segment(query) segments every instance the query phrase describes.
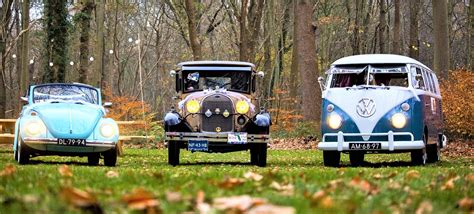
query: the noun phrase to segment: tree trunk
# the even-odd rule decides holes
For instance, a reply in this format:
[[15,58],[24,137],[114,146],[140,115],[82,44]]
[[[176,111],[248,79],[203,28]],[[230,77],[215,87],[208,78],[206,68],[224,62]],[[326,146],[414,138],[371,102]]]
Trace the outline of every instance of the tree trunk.
[[[29,33],[28,31],[30,18],[29,16],[30,0],[23,0],[22,5],[22,21],[21,19],[22,25],[22,29],[23,33],[21,37],[21,51],[20,58],[21,62],[20,66],[19,83],[19,96],[26,92],[27,88],[29,85],[29,65],[28,67],[29,59],[28,55],[29,49]],[[14,103],[18,103],[19,101],[20,100],[16,99],[15,98]],[[17,111],[21,108],[16,108]]]
[[241,12],[239,21],[240,23],[240,48],[239,57],[241,61],[255,62],[255,59],[257,42],[259,38],[260,31],[262,18],[263,14],[264,0],[242,0]]
[[81,0],[82,7],[81,12],[75,15],[78,19],[79,28],[80,32],[79,43],[80,41],[79,48],[79,52],[80,57],[79,62],[79,77],[78,81],[82,83],[89,83],[88,77],[89,59],[90,24],[92,12],[94,5],[93,0]]
[[5,57],[6,42],[8,35],[6,31],[10,22],[11,14],[11,10],[10,10],[13,0],[2,1],[4,2],[0,6],[0,118],[5,118],[6,103],[6,91],[7,89],[4,82],[5,78],[4,73],[5,75],[5,61],[6,55]]
[[401,54],[401,48],[400,50],[401,44],[400,46],[401,41],[400,34],[400,0],[394,0],[394,4],[395,8],[394,13],[394,21],[393,34],[392,53],[397,54]]
[[[104,31],[105,7],[105,0],[96,0],[96,10],[97,36],[97,41],[95,54],[96,58],[95,63],[95,70],[98,75],[96,83],[94,80],[94,84],[101,87],[103,89],[108,89],[111,85],[111,77],[109,69],[105,69],[104,64],[105,66],[104,54],[105,50]],[[105,96],[102,98],[107,99]]]
[[379,52],[383,54],[384,53],[386,53],[385,45],[385,41],[386,23],[386,17],[387,9],[385,4],[385,0],[379,0],[379,25],[378,32],[379,48]]
[[433,11],[434,45],[434,71],[442,78],[447,78],[449,67],[449,44],[448,23],[448,19],[447,0],[433,0],[432,3]]
[[188,27],[189,39],[191,47],[193,54],[193,59],[196,60],[201,60],[202,58],[201,44],[200,44],[196,30],[196,26],[197,27],[195,22],[196,18],[196,12],[194,2],[194,0],[185,0],[185,8],[187,16],[188,22]]
[[44,42],[45,42],[46,52],[44,60],[44,65],[43,82],[65,82],[65,77],[67,60],[68,40],[68,26],[69,24],[67,18],[66,0],[44,0],[44,22],[46,34]]
[[472,72],[474,69],[474,62],[473,64],[474,58],[474,9],[472,0],[469,6],[469,24],[470,22],[469,30],[470,34],[469,39],[469,51],[470,57],[468,57],[468,67]]
[[414,1],[410,1],[406,3],[410,4],[410,23],[409,30],[410,28],[409,37],[409,55],[410,57],[415,59],[419,59],[419,15],[420,1],[416,0]]
[[321,92],[319,87],[317,87],[317,80],[318,68],[316,62],[316,56],[315,31],[312,21],[313,7],[308,0],[297,0],[295,3],[294,17],[295,21],[294,26],[294,50],[293,54],[297,54],[293,61],[295,70],[291,72],[298,72],[300,75],[302,94],[302,113],[305,121],[312,121],[317,122],[320,118],[320,101]]

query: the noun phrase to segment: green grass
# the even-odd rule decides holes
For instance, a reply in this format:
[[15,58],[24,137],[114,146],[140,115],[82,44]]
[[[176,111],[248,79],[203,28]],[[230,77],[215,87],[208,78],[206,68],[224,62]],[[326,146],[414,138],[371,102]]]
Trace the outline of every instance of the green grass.
[[[400,210],[405,213],[413,213],[423,201],[431,202],[433,213],[463,212],[455,206],[459,200],[465,197],[474,198],[474,184],[465,177],[473,172],[473,159],[460,157],[421,167],[408,166],[409,154],[377,155],[365,156],[370,166],[355,168],[348,166],[348,158],[345,154],[342,161],[346,165],[341,168],[328,168],[323,166],[321,151],[296,151],[268,150],[268,166],[262,169],[248,164],[249,152],[243,152],[220,154],[192,153],[181,150],[181,165],[176,167],[167,166],[167,150],[149,149],[125,149],[125,155],[119,158],[117,167],[106,167],[102,166],[92,167],[86,165],[86,158],[58,157],[54,156],[33,158],[33,163],[29,165],[16,165],[9,147],[0,147],[0,171],[8,164],[14,164],[17,170],[13,175],[0,177],[0,213],[34,212],[38,213],[61,212],[82,212],[77,208],[68,205],[59,195],[60,188],[67,185],[94,193],[105,212],[127,212],[127,205],[120,199],[126,194],[137,188],[143,188],[153,193],[160,202],[160,208],[167,213],[180,213],[186,211],[193,211],[193,203],[198,191],[204,191],[206,201],[212,204],[212,200],[217,197],[241,195],[266,198],[272,204],[295,207],[298,213],[323,212],[390,213],[396,210]],[[227,178],[242,178],[248,170],[265,176],[262,181],[254,181],[246,180],[242,185],[226,189],[220,188],[217,184]],[[378,189],[378,193],[370,195],[357,187],[351,186],[350,181],[357,176],[368,181]],[[320,190],[324,190],[333,201],[327,206],[317,202],[309,196]],[[285,195],[270,186],[273,181],[283,184],[292,184],[294,188],[292,195]],[[167,202],[166,191],[180,192],[183,198],[182,202]],[[71,178],[63,178],[57,168],[67,163],[74,174]],[[444,184],[450,179],[458,176],[452,189],[441,190]],[[419,172],[420,177],[411,179],[405,174],[413,169]],[[105,174],[111,170],[118,172],[119,177],[109,178]],[[330,188],[330,180],[343,179],[334,188]]]

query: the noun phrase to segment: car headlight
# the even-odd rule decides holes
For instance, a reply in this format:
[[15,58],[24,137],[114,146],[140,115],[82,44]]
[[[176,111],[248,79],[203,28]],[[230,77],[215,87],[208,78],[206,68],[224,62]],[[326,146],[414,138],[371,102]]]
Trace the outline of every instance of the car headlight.
[[395,113],[391,118],[391,120],[392,126],[399,129],[405,127],[407,120],[406,116],[402,113]]
[[250,107],[248,103],[246,101],[242,100],[241,100],[236,103],[236,111],[240,114],[245,114],[249,111]]
[[38,120],[33,120],[35,121],[30,121],[25,124],[25,126],[24,130],[26,135],[31,136],[37,136],[46,132],[46,128],[43,122]]
[[342,123],[342,119],[340,115],[336,113],[333,113],[328,116],[327,121],[328,126],[333,129],[337,129],[341,127]]
[[198,113],[200,109],[200,105],[198,101],[196,100],[191,100],[186,103],[186,108],[188,112],[193,114]]
[[101,124],[100,131],[101,135],[106,138],[109,138],[115,135],[115,129],[113,125],[111,124],[103,124],[102,126]]

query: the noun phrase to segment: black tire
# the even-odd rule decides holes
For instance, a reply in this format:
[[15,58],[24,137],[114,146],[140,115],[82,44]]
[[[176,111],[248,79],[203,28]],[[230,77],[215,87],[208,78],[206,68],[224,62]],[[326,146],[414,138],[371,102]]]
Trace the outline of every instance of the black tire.
[[18,150],[19,149],[15,148],[14,155],[14,160],[18,162]]
[[19,141],[17,145],[17,162],[20,164],[28,164],[30,159],[30,153],[28,148],[19,138]]
[[88,160],[88,165],[93,166],[97,166],[99,164],[100,154],[98,153],[92,153],[94,154],[89,154],[87,158]]
[[257,146],[259,145],[252,145],[250,149],[250,160],[252,165],[257,165],[258,159],[258,148]]
[[441,147],[437,144],[430,144],[426,146],[427,160],[428,163],[434,163],[440,160],[441,153],[440,148]]
[[427,158],[426,149],[424,148],[422,149],[416,150],[411,152],[411,161],[413,165],[425,165],[426,163]]
[[257,147],[259,147],[257,154],[257,161],[256,165],[260,167],[265,167],[267,163],[267,144],[266,143],[262,143],[257,145]]
[[349,154],[350,162],[352,166],[362,166],[364,162],[364,158],[365,154],[364,152],[350,152]]
[[340,152],[336,151],[323,151],[323,158],[324,164],[325,166],[334,167],[338,167],[340,164]]
[[111,149],[103,153],[104,159],[104,165],[107,166],[116,166],[117,158],[117,148],[113,148],[115,149]]
[[179,165],[179,159],[180,151],[179,142],[177,141],[169,141],[168,144],[168,163],[173,166],[175,166]]

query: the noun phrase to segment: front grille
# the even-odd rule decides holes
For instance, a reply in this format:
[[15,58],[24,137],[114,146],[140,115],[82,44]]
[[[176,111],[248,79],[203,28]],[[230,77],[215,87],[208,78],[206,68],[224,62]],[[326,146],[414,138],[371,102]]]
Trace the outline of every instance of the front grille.
[[[202,100],[202,107],[201,111],[202,115],[202,131],[211,132],[216,132],[220,127],[220,132],[226,132],[233,131],[233,116],[234,110],[232,102],[228,97],[221,95],[212,95]],[[231,115],[226,118],[223,114],[226,109]],[[209,109],[212,114],[209,118],[205,114]],[[220,113],[216,115],[216,109],[219,109]]]

